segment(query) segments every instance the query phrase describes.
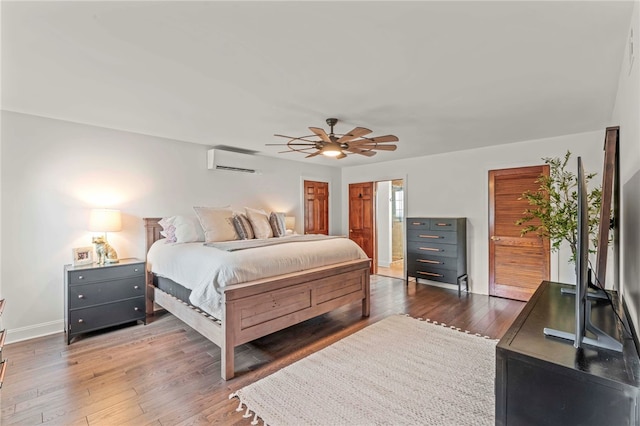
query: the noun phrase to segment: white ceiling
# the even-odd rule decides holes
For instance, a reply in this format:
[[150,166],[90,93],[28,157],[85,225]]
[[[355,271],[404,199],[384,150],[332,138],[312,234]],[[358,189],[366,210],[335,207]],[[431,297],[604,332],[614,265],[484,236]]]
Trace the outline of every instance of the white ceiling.
[[[233,146],[267,155],[338,166],[346,166],[460,150],[601,129],[609,125],[633,6],[632,2],[595,1],[345,2],[2,2],[2,109],[209,145]],[[327,128],[326,117],[339,117],[336,133],[345,133],[357,126],[371,128],[374,135],[396,134],[400,139],[396,152],[381,152],[371,158],[355,155],[339,160],[318,157],[306,160],[300,153],[277,154],[279,148],[264,145],[281,141],[272,134],[309,135],[308,126]]]

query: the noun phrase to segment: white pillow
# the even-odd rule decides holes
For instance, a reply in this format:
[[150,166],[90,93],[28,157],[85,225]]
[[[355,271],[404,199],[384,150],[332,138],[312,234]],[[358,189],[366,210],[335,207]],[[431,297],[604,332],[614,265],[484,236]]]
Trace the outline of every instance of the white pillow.
[[195,207],[194,208],[204,232],[206,242],[216,242],[236,240],[239,239],[238,235],[233,224],[233,211],[229,208]]
[[173,224],[175,228],[175,233],[176,243],[196,242],[205,241],[204,231],[197,217],[193,216],[180,216],[180,215],[173,218]]
[[273,237],[273,231],[270,224],[269,219],[269,215],[261,209],[254,209],[245,207],[246,214],[248,218],[251,223],[256,239],[264,239]]

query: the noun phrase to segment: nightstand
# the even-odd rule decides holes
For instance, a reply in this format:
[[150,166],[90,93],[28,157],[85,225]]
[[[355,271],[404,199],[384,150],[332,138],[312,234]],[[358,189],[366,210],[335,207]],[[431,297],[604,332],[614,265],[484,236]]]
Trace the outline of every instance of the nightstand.
[[67,334],[67,345],[71,342],[72,338],[80,334],[134,321],[143,321],[146,325],[145,306],[145,262],[140,259],[121,259],[117,264],[79,266],[65,265],[64,269],[65,291],[65,330]]

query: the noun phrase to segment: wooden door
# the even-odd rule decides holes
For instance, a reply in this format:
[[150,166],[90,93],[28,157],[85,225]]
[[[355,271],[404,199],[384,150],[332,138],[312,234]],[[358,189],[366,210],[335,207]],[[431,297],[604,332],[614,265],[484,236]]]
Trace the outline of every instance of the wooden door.
[[374,182],[349,184],[349,238],[356,242],[372,260],[371,269],[372,275],[377,272],[375,252],[375,203]]
[[322,182],[310,181],[304,180],[304,191],[305,195],[304,204],[304,234],[323,234],[328,235],[329,231],[328,222],[328,203],[329,197],[328,182]]
[[537,166],[489,171],[489,295],[527,301],[542,281],[550,279],[550,242],[531,233],[523,237],[519,236],[522,228],[514,223],[522,217],[524,211],[530,207],[526,199],[519,199],[526,190],[538,190],[539,184],[535,182],[541,174],[549,175],[549,165]]

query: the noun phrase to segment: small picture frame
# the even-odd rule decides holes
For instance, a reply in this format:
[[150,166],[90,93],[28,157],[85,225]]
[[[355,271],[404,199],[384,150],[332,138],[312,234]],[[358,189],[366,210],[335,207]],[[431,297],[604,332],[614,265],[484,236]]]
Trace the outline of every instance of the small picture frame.
[[87,247],[72,248],[73,260],[73,266],[89,265],[93,263],[93,249],[92,245]]

